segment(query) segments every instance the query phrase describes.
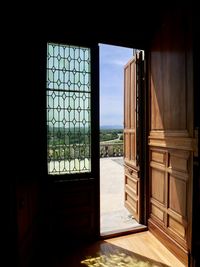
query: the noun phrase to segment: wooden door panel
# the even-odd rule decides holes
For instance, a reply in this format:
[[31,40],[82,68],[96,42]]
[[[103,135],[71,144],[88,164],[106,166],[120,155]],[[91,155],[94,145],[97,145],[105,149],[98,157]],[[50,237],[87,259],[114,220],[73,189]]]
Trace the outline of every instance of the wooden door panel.
[[141,200],[140,191],[140,165],[138,159],[140,151],[139,150],[140,146],[139,141],[140,136],[138,135],[139,131],[139,112],[138,114],[139,108],[138,109],[139,99],[139,90],[141,90],[140,83],[141,76],[139,71],[142,65],[142,52],[135,55],[126,65],[124,69],[124,152],[125,174],[125,206],[139,223],[141,218],[140,205]]
[[165,185],[165,173],[161,170],[157,170],[159,169],[152,168],[151,188],[151,196],[154,200],[155,199],[161,203],[165,204],[164,203],[165,201],[165,189],[164,191]]
[[162,149],[153,147],[150,151],[150,173],[151,177],[150,182],[151,186],[150,191],[150,217],[156,224],[161,226],[165,231],[166,233],[172,237],[177,241],[186,249],[187,238],[188,216],[187,197],[189,192],[188,189],[188,184],[189,172],[188,168],[190,160],[189,153],[185,151],[180,152],[180,150],[174,149]]
[[[139,204],[140,206],[139,200],[140,182],[136,175],[135,178],[133,172],[130,168],[126,167],[125,168],[125,206],[129,211],[132,214],[138,214],[137,220],[140,216],[140,211]],[[136,174],[137,176],[137,171]]]
[[169,175],[169,208],[171,209],[177,213],[183,216],[186,216],[186,185],[187,187],[186,181],[183,180],[171,175]]
[[181,13],[169,19],[165,18],[163,25],[160,30],[156,35],[151,45],[150,53],[149,94],[149,173],[150,180],[149,187],[150,200],[149,207],[150,212],[149,217],[149,229],[157,235],[171,251],[175,253],[186,265],[188,261],[188,255],[191,250],[192,209],[193,159],[195,148],[194,135],[193,92],[193,81],[192,77],[193,73],[193,59],[191,51],[192,44],[187,36],[189,24],[183,20]]
[[153,203],[152,199],[151,202],[151,212],[152,218],[156,217],[157,221],[158,219],[163,226],[164,220],[164,211],[163,206],[155,205],[157,204]]

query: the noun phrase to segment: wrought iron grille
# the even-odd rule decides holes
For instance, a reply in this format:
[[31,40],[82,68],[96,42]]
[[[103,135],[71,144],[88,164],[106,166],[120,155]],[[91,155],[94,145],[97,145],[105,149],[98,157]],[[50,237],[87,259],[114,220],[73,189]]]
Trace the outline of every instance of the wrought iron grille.
[[91,62],[90,49],[88,48],[51,43],[47,43],[47,74],[46,78],[47,112],[47,141],[48,173],[54,175],[54,174],[77,173],[90,172],[91,168],[91,80]]

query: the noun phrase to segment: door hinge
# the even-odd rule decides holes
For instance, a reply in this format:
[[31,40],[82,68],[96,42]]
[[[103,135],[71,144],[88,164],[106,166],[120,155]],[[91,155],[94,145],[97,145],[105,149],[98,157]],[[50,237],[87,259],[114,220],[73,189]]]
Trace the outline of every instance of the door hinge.
[[198,157],[198,143],[199,131],[199,127],[196,127],[194,131],[194,142],[193,140],[194,148],[194,157]]

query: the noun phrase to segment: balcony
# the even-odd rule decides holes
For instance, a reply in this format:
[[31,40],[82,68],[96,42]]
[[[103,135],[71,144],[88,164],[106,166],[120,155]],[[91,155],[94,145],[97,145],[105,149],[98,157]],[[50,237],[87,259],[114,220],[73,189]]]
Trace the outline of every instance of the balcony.
[[106,142],[100,142],[100,156],[101,158],[106,157],[122,157],[123,155],[123,142],[119,142],[115,143],[108,141]]
[[[134,227],[139,225],[134,219],[124,206],[124,184],[123,141],[115,140],[110,141],[105,141],[100,143],[100,187],[101,229],[101,234],[108,234],[112,232],[122,231],[131,229]],[[71,173],[76,172],[81,172],[84,165],[89,171],[90,167],[90,158],[87,150],[88,146],[83,147],[83,143],[75,146],[66,147],[64,153],[62,150],[62,146],[57,145],[49,147],[48,156],[49,154],[48,170],[53,174],[58,174],[60,169],[64,173],[69,173],[69,169],[71,169]],[[80,151],[89,158],[82,159],[78,158]],[[65,156],[69,157],[69,160],[65,160]],[[68,156],[70,156],[75,159],[72,159]]]
[[[119,146],[115,147],[108,143],[100,145],[100,152],[104,152],[103,157],[101,153],[100,164],[100,197],[101,219],[101,234],[109,234],[115,232],[120,232],[128,230],[131,230],[135,227],[140,226],[137,222],[128,211],[124,206],[124,177],[123,156],[116,156],[116,152],[117,153],[123,154],[123,142],[121,145],[121,149],[119,149]],[[115,155],[111,157],[108,155]]]

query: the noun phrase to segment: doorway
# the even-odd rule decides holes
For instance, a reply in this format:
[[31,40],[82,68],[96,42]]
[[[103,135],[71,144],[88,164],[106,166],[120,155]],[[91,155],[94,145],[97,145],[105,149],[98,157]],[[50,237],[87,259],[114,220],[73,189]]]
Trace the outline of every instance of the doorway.
[[[124,129],[127,118],[133,120],[133,115],[129,116],[126,109],[127,102],[127,85],[130,86],[129,79],[133,82],[134,77],[130,79],[131,73],[128,74],[128,80],[127,77],[127,63],[133,61],[136,50],[134,49],[110,45],[104,44],[99,44],[100,52],[100,231],[101,235],[109,235],[133,230],[141,226],[139,218],[136,218],[136,212],[134,212],[135,199],[134,199],[136,191],[132,194],[127,189],[132,178],[131,178],[125,174],[125,169],[128,169],[126,158],[126,165],[124,159],[126,146],[135,145],[135,143],[127,144],[127,135],[124,134]],[[132,94],[128,98],[133,98],[137,95]],[[134,71],[131,64],[129,72]],[[130,104],[133,109],[133,102],[137,101],[135,99]],[[126,145],[124,145],[124,136],[126,139]],[[128,137],[128,139],[132,139],[132,135]],[[130,126],[133,126],[132,121]],[[132,161],[128,158],[130,162]],[[131,150],[128,153],[130,154]]]

